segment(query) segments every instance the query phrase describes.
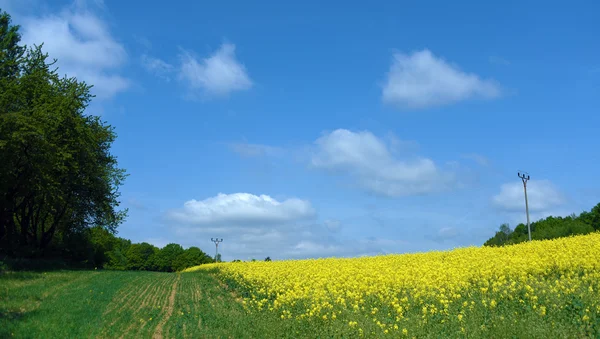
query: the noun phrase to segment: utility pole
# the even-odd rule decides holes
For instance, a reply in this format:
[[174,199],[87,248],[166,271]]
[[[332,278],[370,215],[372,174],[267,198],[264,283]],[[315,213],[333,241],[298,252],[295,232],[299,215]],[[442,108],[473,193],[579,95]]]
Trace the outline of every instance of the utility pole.
[[526,173],[524,173],[518,172],[518,175],[521,179],[523,183],[524,189],[525,199],[527,222],[528,231],[529,241],[531,241],[531,237],[530,222],[528,208],[527,187],[527,182],[530,178],[530,176]]
[[217,262],[218,250],[218,246],[220,242],[224,242],[223,241],[222,237],[221,239],[215,238],[211,238],[211,241],[215,243],[216,247],[215,262]]

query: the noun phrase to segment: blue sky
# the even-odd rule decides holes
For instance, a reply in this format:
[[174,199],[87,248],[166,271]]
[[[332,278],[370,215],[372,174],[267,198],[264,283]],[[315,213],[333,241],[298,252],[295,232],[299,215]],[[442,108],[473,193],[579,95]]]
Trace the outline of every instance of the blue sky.
[[43,43],[47,52],[58,60],[60,71],[95,85],[93,91],[97,96],[89,110],[115,127],[118,137],[112,150],[130,175],[122,189],[122,206],[129,208],[129,218],[119,229],[119,236],[162,246],[171,241],[213,252],[212,236],[225,238],[220,247],[224,259],[332,257],[435,250],[482,244],[504,221],[513,226],[525,220],[522,186],[516,171],[527,170],[532,178],[528,186],[532,219],[587,210],[600,201],[598,169],[600,83],[599,4],[593,1],[560,2],[521,1],[449,3],[422,1],[360,3],[303,1],[293,4],[278,2],[177,2],[0,0],[0,8],[10,12],[14,23],[21,25],[25,44]]

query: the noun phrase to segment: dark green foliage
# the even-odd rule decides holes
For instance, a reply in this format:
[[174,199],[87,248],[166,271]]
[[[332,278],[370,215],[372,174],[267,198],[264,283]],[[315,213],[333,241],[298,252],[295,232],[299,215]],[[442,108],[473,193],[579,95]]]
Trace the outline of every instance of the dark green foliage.
[[[600,203],[592,208],[590,212],[583,212],[578,216],[574,214],[566,217],[549,217],[530,223],[532,241],[533,240],[551,239],[591,233],[600,229]],[[503,224],[495,235],[484,243],[484,246],[499,246],[518,243],[528,241],[528,232],[526,224],[521,223],[511,231],[507,224]]]
[[272,261],[270,257],[268,257],[270,256],[266,257],[264,261],[266,262],[271,261]]
[[161,249],[155,254],[154,259],[154,263],[156,270],[161,271],[170,272],[174,271],[173,265],[178,256],[184,253],[184,249],[179,245],[174,243],[170,243]]
[[116,137],[112,127],[105,124],[97,117],[84,114],[91,99],[90,86],[73,78],[60,78],[40,46],[29,47],[19,46],[20,38],[18,27],[10,25],[10,15],[0,12],[0,160],[0,253],[16,257],[61,257],[68,261],[85,262],[103,261],[102,255],[89,245],[89,229],[99,226],[112,234],[123,220],[127,211],[118,209],[119,188],[125,178],[125,171],[117,167],[117,160],[110,152],[110,147]]
[[112,247],[107,253],[107,261],[104,265],[104,268],[116,270],[127,270],[127,251],[131,245],[131,241],[126,239],[120,238],[115,238],[112,242]]
[[43,267],[71,267],[108,268],[118,270],[153,270],[170,271],[207,262],[205,254],[198,249],[185,252],[181,246],[172,243],[161,250],[147,243],[133,244],[128,240],[115,237],[117,227],[125,218],[127,210],[118,210],[119,188],[126,177],[125,171],[117,167],[117,160],[109,151],[116,138],[113,128],[96,117],[84,113],[93,96],[89,93],[91,86],[74,78],[61,78],[48,55],[42,52],[42,46],[20,46],[19,26],[11,25],[11,17],[0,10],[0,258],[14,269],[32,267],[39,264]]
[[127,261],[127,266],[126,266],[128,270],[154,270],[156,266],[154,258],[159,249],[158,248],[150,244],[144,242],[137,244],[132,244],[127,251],[126,255]]
[[210,257],[199,248],[197,247],[190,247],[182,253],[176,257],[171,266],[173,271],[180,271],[186,268],[200,265],[213,262],[213,259]]

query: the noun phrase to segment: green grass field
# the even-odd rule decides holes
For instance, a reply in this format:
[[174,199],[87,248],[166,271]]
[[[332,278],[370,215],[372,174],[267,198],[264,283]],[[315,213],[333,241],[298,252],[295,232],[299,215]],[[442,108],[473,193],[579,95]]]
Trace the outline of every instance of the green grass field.
[[224,287],[210,273],[168,273],[101,271],[60,271],[43,273],[23,272],[0,273],[0,338],[197,338],[255,338],[280,337],[286,333],[284,326],[273,314],[256,314],[251,317],[247,316],[238,298]]

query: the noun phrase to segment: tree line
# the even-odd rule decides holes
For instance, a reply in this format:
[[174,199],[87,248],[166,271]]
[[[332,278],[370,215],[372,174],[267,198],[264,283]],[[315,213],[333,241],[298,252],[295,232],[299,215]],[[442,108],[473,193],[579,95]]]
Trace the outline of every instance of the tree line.
[[174,243],[170,243],[161,248],[145,242],[139,243],[133,243],[129,240],[116,237],[112,234],[104,229],[98,227],[91,229],[90,240],[88,243],[92,245],[88,251],[88,257],[92,257],[93,263],[96,267],[102,267],[107,269],[120,270],[141,270],[171,272],[180,271],[186,268],[190,267],[214,262],[214,259],[197,247],[191,247],[184,249],[181,245]]
[[148,243],[133,244],[128,240],[116,237],[117,229],[127,215],[127,210],[119,208],[120,187],[127,176],[126,171],[118,166],[116,157],[111,154],[111,146],[117,137],[113,128],[97,116],[86,114],[86,109],[94,96],[90,92],[92,86],[73,77],[60,77],[54,60],[41,50],[44,44],[31,46],[21,45],[20,26],[12,24],[10,15],[0,10],[0,259],[60,259],[69,264],[88,267],[135,270],[176,271],[190,266],[213,262],[211,258],[195,246],[184,250],[179,244],[169,244],[160,249]]
[[[530,223],[531,235],[532,240],[552,239],[574,235],[579,235],[591,233],[600,230],[600,202],[589,211],[584,211],[578,215],[574,214],[566,217],[556,217],[552,216]],[[510,228],[508,224],[502,224],[496,234],[485,242],[483,246],[500,246],[514,244],[524,242],[529,240],[527,225],[520,222],[514,229]]]
[[74,78],[59,77],[57,70],[52,68],[56,60],[50,62],[40,46],[20,46],[19,26],[11,25],[11,17],[5,12],[0,12],[0,160],[0,245],[3,252],[15,255],[32,255],[65,250],[72,237],[76,237],[91,227],[99,226],[113,233],[126,216],[127,211],[118,209],[119,187],[126,176],[125,171],[118,167],[117,160],[110,152],[110,147],[116,136],[112,127],[101,121],[99,117],[85,114],[85,110],[91,101],[90,86]]

